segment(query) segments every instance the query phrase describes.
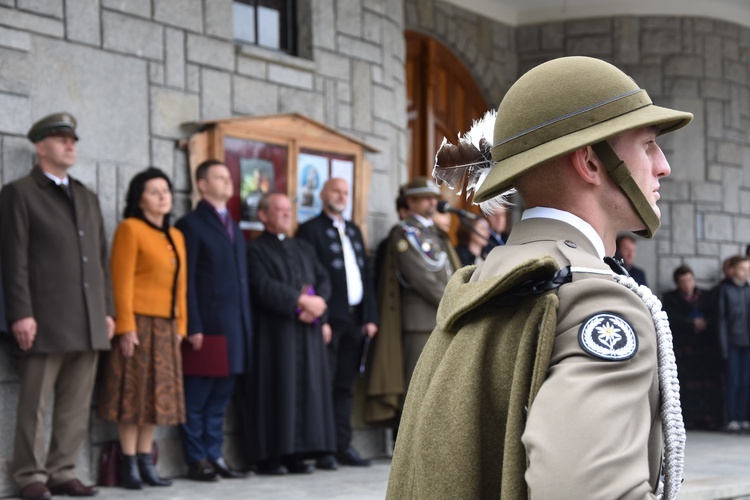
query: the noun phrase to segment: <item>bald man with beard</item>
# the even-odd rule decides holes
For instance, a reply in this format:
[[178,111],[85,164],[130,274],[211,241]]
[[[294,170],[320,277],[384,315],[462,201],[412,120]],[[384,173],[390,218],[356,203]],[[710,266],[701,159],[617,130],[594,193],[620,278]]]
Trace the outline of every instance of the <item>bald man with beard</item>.
[[323,213],[299,226],[297,237],[307,241],[314,247],[316,255],[329,274],[332,285],[332,293],[328,303],[328,323],[322,327],[330,330],[330,341],[328,346],[333,384],[332,390],[336,422],[337,452],[335,457],[330,455],[323,457],[317,461],[318,468],[332,470],[337,469],[337,463],[354,466],[370,466],[370,460],[363,459],[351,445],[352,432],[351,421],[353,402],[353,388],[365,337],[373,338],[378,330],[378,313],[369,262],[361,232],[357,225],[343,218],[349,199],[349,187],[345,179],[331,178],[325,184],[320,194],[323,205]]

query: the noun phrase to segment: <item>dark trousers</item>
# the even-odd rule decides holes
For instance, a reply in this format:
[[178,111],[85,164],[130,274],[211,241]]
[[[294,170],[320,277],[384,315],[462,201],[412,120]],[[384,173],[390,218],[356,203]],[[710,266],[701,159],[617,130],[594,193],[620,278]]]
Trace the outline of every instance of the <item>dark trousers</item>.
[[235,377],[214,377],[184,376],[184,386],[186,413],[186,422],[181,425],[181,431],[185,457],[188,464],[193,464],[201,460],[206,459],[213,461],[222,456],[223,430],[223,424],[226,408],[231,398],[234,386]]
[[728,346],[727,373],[727,412],[729,421],[743,421],[750,420],[750,348],[746,347],[742,347]]
[[358,369],[363,343],[362,325],[360,324],[330,322],[333,334],[328,349],[332,378],[334,413],[335,418],[337,451],[342,452],[350,445],[352,433],[351,424],[351,417],[353,405],[353,387]]

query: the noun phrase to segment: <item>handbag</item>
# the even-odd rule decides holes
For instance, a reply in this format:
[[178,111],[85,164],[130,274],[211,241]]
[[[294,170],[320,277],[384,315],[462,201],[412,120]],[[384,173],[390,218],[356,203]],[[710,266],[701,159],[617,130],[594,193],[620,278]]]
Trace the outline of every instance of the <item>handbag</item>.
[[[101,454],[99,464],[98,485],[107,487],[118,486],[120,485],[119,477],[121,448],[118,440],[112,440],[104,443]],[[154,466],[158,459],[158,448],[155,440],[152,445],[152,454]]]
[[121,449],[118,441],[114,440],[107,442],[103,445],[99,463],[98,485],[111,487],[119,485],[119,465]]

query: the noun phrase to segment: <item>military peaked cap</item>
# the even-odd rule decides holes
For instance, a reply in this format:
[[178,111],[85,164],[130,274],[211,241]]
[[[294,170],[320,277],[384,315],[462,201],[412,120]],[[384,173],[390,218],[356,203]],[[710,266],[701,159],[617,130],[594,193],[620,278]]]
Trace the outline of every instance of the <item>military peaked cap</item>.
[[37,121],[30,129],[27,136],[32,143],[36,143],[49,136],[62,136],[71,137],[76,140],[78,140],[75,130],[77,123],[75,118],[69,113],[62,112],[49,115]]
[[440,189],[434,181],[426,177],[418,177],[401,187],[400,192],[401,196],[409,198],[410,197],[439,197],[441,193]]

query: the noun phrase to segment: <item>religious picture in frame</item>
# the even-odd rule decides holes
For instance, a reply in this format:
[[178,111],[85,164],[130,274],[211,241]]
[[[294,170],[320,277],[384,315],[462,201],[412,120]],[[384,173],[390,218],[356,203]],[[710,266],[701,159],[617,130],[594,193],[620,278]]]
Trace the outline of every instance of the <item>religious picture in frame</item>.
[[288,150],[286,146],[228,136],[224,136],[225,163],[230,171],[234,184],[234,195],[228,204],[229,210],[239,222],[240,228],[244,231],[263,231],[263,226],[257,216],[258,203],[263,195],[270,192],[287,192],[287,168]]

